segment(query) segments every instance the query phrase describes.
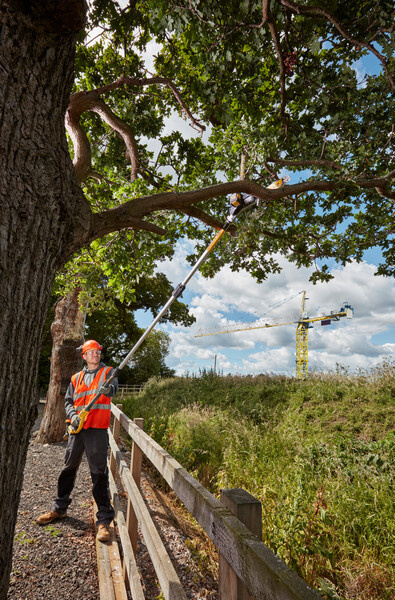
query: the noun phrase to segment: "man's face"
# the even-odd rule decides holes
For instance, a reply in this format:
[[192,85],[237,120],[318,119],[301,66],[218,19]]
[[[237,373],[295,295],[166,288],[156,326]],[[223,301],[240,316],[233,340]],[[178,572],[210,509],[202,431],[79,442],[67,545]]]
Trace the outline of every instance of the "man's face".
[[94,369],[98,367],[100,363],[101,353],[101,351],[97,349],[93,349],[95,350],[89,350],[85,352],[83,356],[87,363],[88,369]]

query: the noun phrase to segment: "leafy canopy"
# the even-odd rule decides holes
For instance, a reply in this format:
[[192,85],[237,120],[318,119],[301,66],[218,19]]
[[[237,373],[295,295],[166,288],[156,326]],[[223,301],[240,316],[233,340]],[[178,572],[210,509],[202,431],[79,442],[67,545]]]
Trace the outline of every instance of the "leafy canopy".
[[[178,239],[185,235],[195,240],[198,255],[213,235],[203,224],[222,224],[226,211],[225,196],[199,192],[222,181],[237,181],[240,176],[240,156],[245,155],[247,180],[263,188],[284,173],[291,174],[291,184],[274,199],[266,202],[239,227],[239,234],[221,245],[202,270],[212,276],[226,261],[235,270],[246,268],[260,280],[279,268],[274,256],[278,252],[299,265],[316,265],[312,280],[330,278],[328,260],[342,263],[363,259],[365,249],[377,246],[384,256],[377,273],[393,275],[393,165],[391,116],[393,112],[393,5],[387,0],[296,2],[289,0],[226,2],[182,0],[119,2],[108,0],[94,0],[77,49],[74,106],[81,90],[90,101],[80,112],[80,123],[86,135],[91,156],[79,156],[76,144],[72,146],[75,162],[85,161],[79,176],[95,213],[105,211],[142,197],[155,198],[164,193],[197,191],[196,201],[175,208],[164,204],[164,210],[148,210],[143,225],[92,244],[89,250],[76,259],[71,272],[79,271],[84,260],[91,270],[84,280],[90,295],[104,285],[123,301],[131,295],[141,274],[150,271],[165,256],[171,256]],[[203,135],[193,137],[165,128],[167,118],[177,112]],[[374,74],[362,75],[365,60],[375,60]],[[150,72],[144,64],[153,47],[155,55]],[[95,275],[97,263],[102,265],[98,282]]]

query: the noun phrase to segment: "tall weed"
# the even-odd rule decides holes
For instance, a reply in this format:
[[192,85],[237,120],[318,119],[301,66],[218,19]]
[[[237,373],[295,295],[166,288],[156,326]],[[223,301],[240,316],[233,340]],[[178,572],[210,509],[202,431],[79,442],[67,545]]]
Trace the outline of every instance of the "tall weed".
[[215,495],[223,488],[243,487],[261,501],[263,518],[262,537],[267,545],[328,599],[389,600],[393,595],[394,536],[395,524],[393,497],[395,446],[394,426],[395,418],[394,400],[395,392],[394,364],[386,363],[381,368],[352,376],[345,372],[316,374],[307,381],[268,376],[224,377],[209,373],[163,381],[149,386],[144,393],[124,401],[124,411],[131,417],[144,417],[146,430]]

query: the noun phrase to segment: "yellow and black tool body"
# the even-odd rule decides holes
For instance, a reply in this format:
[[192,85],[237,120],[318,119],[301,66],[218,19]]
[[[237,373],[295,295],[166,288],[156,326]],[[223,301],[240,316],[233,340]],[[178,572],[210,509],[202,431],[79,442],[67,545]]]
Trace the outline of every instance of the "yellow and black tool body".
[[70,424],[68,427],[68,433],[72,435],[77,434],[82,430],[85,421],[89,413],[89,410],[84,410],[77,414],[80,419],[80,421],[77,429],[74,429],[71,425],[71,423],[69,419]]
[[70,423],[67,428],[68,434],[74,435],[79,433],[82,429],[90,411],[94,406],[94,405],[101,396],[104,395],[112,381],[117,377],[120,369],[120,367],[114,368],[109,377],[104,384],[99,390],[88,405],[82,411],[78,413],[78,417],[80,418],[80,422],[77,429],[75,429],[71,426],[71,422],[69,419],[65,421]]

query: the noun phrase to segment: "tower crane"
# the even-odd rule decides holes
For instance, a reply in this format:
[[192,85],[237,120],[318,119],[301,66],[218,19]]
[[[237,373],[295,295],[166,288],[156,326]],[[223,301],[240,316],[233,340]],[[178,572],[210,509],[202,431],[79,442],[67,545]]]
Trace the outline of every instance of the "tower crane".
[[297,379],[307,379],[308,375],[308,330],[313,327],[312,323],[317,322],[321,322],[321,326],[330,325],[332,321],[339,321],[341,317],[353,318],[354,309],[346,301],[338,311],[331,311],[330,314],[313,317],[308,317],[306,310],[306,292],[303,290],[301,312],[299,320],[280,323],[257,325],[253,325],[247,327],[229,328],[219,331],[199,334],[194,336],[195,338],[207,336],[246,331],[296,324],[296,363],[295,374]]

